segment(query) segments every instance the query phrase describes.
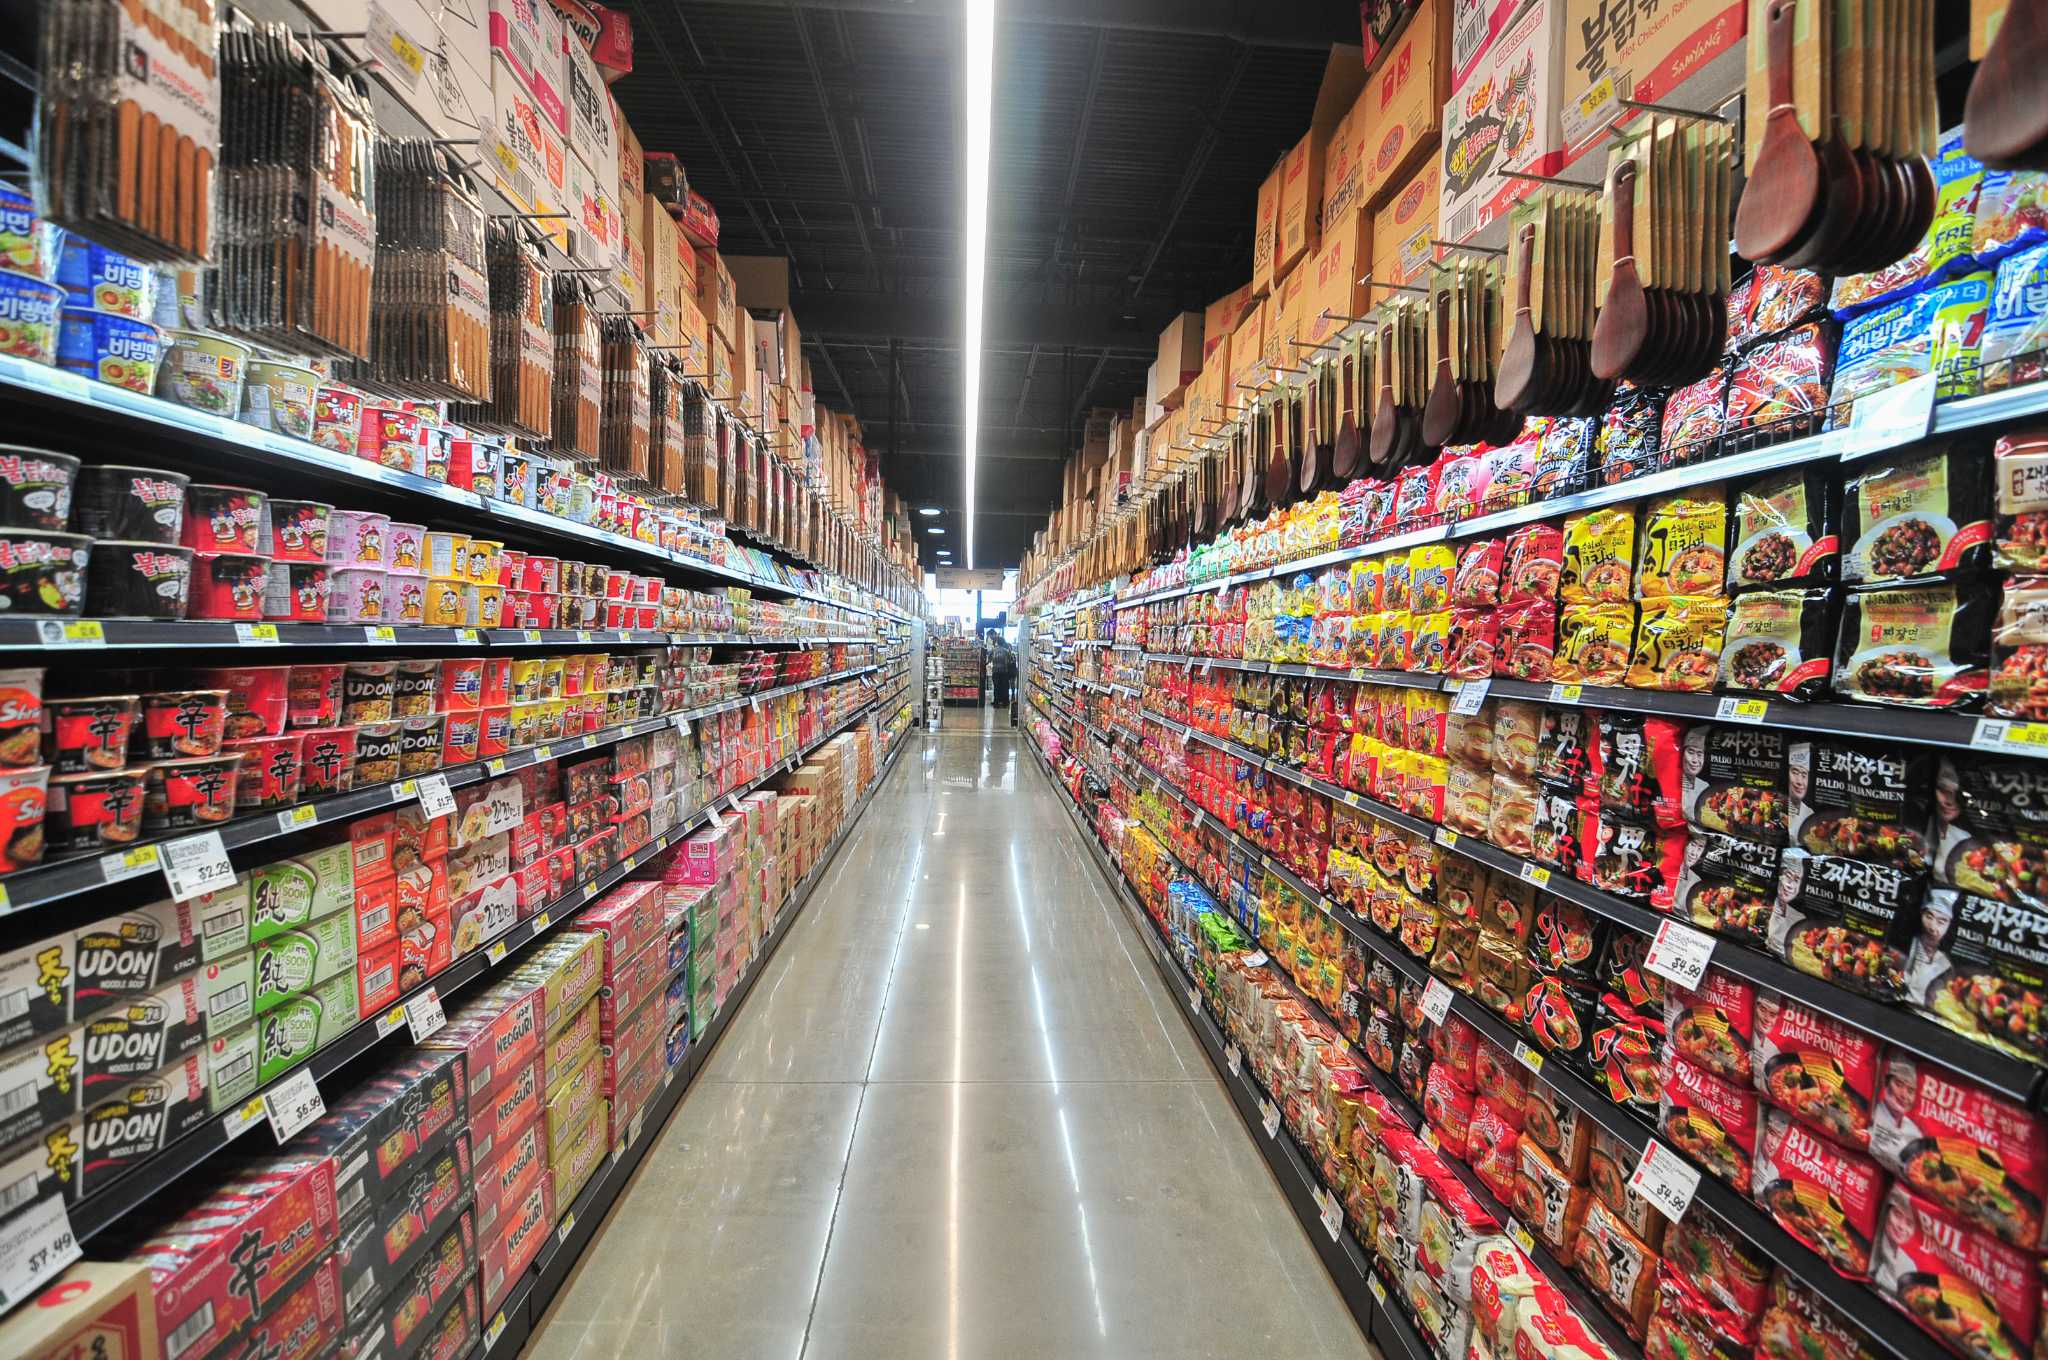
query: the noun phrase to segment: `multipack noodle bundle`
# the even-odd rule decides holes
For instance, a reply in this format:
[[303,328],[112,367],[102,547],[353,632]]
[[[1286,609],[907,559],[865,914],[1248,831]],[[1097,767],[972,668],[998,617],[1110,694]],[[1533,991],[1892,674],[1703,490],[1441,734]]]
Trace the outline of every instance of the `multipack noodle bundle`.
[[583,275],[557,274],[553,284],[554,330],[555,334],[554,447],[558,452],[577,458],[595,460],[600,452],[604,378],[601,325],[593,286]]
[[649,373],[649,355],[644,332],[632,318],[614,317],[603,321],[603,397],[600,430],[600,452],[603,469],[615,476],[645,479],[648,473],[653,420]]
[[450,419],[475,428],[545,440],[551,436],[554,351],[551,330],[552,274],[544,265],[539,248],[527,239],[522,223],[492,223],[487,232],[491,375],[488,401],[451,407]]
[[373,391],[426,399],[489,400],[491,393],[489,306],[485,272],[485,214],[480,201],[447,152],[424,140],[381,139],[376,152],[377,251],[372,285],[369,362],[347,365],[339,376]]
[[370,305],[377,231],[374,187],[377,131],[364,88],[356,77],[338,73],[326,47],[306,42],[281,25],[256,26],[236,16],[221,39],[222,115],[219,223],[215,269],[207,277],[206,301],[213,328],[290,353],[319,352],[347,359],[370,355]]
[[652,356],[650,379],[651,426],[650,433],[651,466],[650,479],[655,490],[672,494],[684,493],[687,440],[684,411],[684,365],[672,355],[657,353]]
[[143,261],[206,262],[214,253],[214,175],[220,154],[222,120],[217,11],[210,0],[54,0],[43,5],[37,196],[48,220]]

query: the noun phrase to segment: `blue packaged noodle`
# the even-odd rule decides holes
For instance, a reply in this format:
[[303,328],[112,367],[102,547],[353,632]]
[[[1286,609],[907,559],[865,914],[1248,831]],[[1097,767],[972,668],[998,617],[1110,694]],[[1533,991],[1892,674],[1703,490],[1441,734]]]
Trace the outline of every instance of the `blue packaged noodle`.
[[2048,374],[2048,247],[2044,243],[2008,256],[1999,264],[1993,285],[1981,350],[1983,385],[1987,391],[2038,381]]
[[2048,241],[2048,174],[2036,171],[1986,169],[1982,180],[1972,240],[1972,253],[1980,265],[1993,265],[2014,252]]
[[1856,400],[1930,373],[1938,373],[1937,396],[1942,399],[1975,394],[1980,384],[1978,365],[1992,282],[1989,271],[1964,275],[1863,314],[1843,327],[1830,396],[1830,429],[1847,426]]

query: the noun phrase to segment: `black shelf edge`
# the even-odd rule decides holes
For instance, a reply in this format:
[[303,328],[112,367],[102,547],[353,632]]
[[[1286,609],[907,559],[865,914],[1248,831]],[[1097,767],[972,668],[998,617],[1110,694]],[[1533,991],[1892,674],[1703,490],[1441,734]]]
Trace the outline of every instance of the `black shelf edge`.
[[0,650],[71,656],[136,649],[198,651],[232,648],[238,651],[284,650],[293,651],[364,648],[434,650],[468,648],[517,648],[535,646],[700,646],[809,647],[829,645],[879,645],[878,639],[861,637],[794,638],[748,634],[688,634],[636,629],[516,629],[275,622],[241,623],[201,620],[9,618],[0,621]]
[[[0,919],[158,871],[162,847],[186,836],[217,831],[230,852],[323,826],[331,826],[416,799],[418,775],[280,809],[250,814],[207,828],[194,828],[140,842],[126,850],[70,858],[18,870],[0,880]],[[867,666],[803,681],[708,706],[643,718],[429,773],[444,776],[452,789],[563,756],[607,746],[671,725],[690,722],[823,685],[856,679],[878,668]]]
[[557,1224],[534,1261],[488,1320],[470,1360],[517,1354],[634,1177],[637,1170],[786,937],[891,772],[903,746],[883,757],[874,779],[808,875],[795,888],[764,937],[762,946],[700,1038],[691,1039],[682,1062],[670,1069],[658,1094],[640,1115],[640,1133],[606,1158]]
[[238,1108],[214,1116],[150,1159],[138,1165],[100,1193],[70,1206],[70,1225],[81,1243],[94,1237],[257,1127],[263,1121],[262,1096],[282,1082],[309,1070],[317,1083],[406,1027],[400,1017],[407,1003],[431,990],[444,999],[486,975],[534,941],[573,923],[581,911],[653,856],[678,843],[707,822],[713,805],[729,796],[744,796],[783,774],[870,712],[872,705],[862,707],[757,778],[716,795],[683,820],[474,951],[468,953],[375,1016],[360,1021],[333,1042],[315,1051],[304,1065],[259,1088]]

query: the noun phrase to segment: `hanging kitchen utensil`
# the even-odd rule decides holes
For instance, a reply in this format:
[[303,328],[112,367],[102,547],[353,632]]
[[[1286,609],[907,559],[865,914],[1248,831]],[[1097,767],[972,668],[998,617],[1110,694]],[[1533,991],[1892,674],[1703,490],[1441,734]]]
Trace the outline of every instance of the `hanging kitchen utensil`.
[[1993,169],[2048,170],[2048,4],[2040,0],[2007,0],[2004,14],[1971,83],[1964,110],[1965,146],[1969,154]]

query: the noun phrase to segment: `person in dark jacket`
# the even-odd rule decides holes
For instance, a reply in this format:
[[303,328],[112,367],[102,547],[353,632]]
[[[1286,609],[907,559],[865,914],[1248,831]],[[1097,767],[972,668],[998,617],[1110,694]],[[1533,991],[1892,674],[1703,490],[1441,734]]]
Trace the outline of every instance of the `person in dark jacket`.
[[1013,687],[1017,672],[1017,664],[1015,654],[1001,639],[999,635],[991,633],[989,661],[993,692],[993,704],[1000,709],[1010,707]]

